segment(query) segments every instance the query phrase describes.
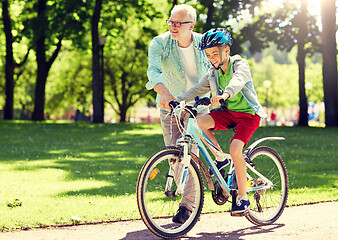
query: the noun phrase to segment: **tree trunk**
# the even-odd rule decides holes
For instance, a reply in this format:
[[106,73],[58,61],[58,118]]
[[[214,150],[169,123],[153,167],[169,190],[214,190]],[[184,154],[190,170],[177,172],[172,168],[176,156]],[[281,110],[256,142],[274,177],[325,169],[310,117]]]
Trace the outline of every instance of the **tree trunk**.
[[37,63],[38,67],[37,72],[37,78],[35,88],[35,89],[34,110],[32,116],[32,120],[36,121],[40,121],[44,120],[44,116],[45,98],[45,87],[47,79],[48,73],[46,63],[43,59],[44,52],[38,50],[36,54],[37,58]]
[[170,8],[169,14],[169,18],[171,14],[171,10],[172,10],[174,6],[178,4],[178,2],[179,1],[175,0],[170,1],[172,0],[168,0],[168,3],[173,6]]
[[5,86],[5,96],[4,119],[10,120],[13,119],[13,113],[14,93],[14,80],[13,78],[14,74],[14,70],[13,47],[12,45],[13,41],[13,36],[11,32],[11,21],[9,11],[9,5],[7,0],[3,0],[5,1],[2,1],[2,16],[6,41],[6,54],[5,73],[5,77],[6,81]]
[[214,0],[208,1],[208,7],[207,5],[208,9],[206,23],[204,26],[204,32],[205,32],[211,29],[212,27],[213,18],[214,14]]
[[[36,56],[37,66],[37,78],[35,87],[34,110],[32,116],[32,120],[36,121],[40,121],[44,120],[45,95],[45,87],[49,71],[58,54],[60,50],[63,36],[60,36],[59,41],[56,48],[48,62],[46,59],[46,29],[42,28],[34,33],[37,38],[35,45]],[[38,5],[38,17],[39,21],[44,22],[48,22],[46,11],[46,0],[39,0]]]
[[301,126],[308,126],[308,107],[306,95],[305,90],[305,52],[304,48],[305,46],[306,30],[307,26],[305,21],[302,21],[302,19],[306,19],[307,5],[307,0],[302,0],[301,7],[300,17],[301,21],[299,23],[299,35],[297,39],[298,41],[297,45],[298,47],[298,52],[297,59],[299,70],[299,109],[300,107],[299,116],[299,120],[298,125]]
[[126,117],[128,108],[127,99],[128,95],[127,82],[128,72],[122,70],[123,72],[121,76],[121,85],[122,101],[120,105],[120,122],[126,122]]
[[[44,120],[45,93],[45,86],[48,73],[46,62],[45,46],[45,42],[46,36],[45,29],[42,29],[36,33],[38,37],[35,46],[37,66],[37,78],[35,87],[34,110],[32,116],[32,120],[36,121],[40,121]],[[38,17],[42,21],[47,21],[46,15],[46,0],[39,0],[38,5]]]
[[[127,110],[129,109],[123,105],[120,110],[120,122],[126,122]],[[129,120],[130,122],[130,119]]]
[[100,16],[102,5],[102,0],[96,0],[95,8],[92,19],[92,58],[92,74],[93,80],[92,78],[93,98],[93,123],[104,123],[104,104],[103,81],[103,77],[104,76],[100,77],[100,52],[99,37],[98,24],[100,20]]
[[336,36],[335,38],[336,30],[336,11],[335,0],[322,0],[321,3],[322,34],[323,52],[323,85],[324,91],[325,113],[325,121],[326,127],[338,126],[338,105],[337,66],[337,55]]

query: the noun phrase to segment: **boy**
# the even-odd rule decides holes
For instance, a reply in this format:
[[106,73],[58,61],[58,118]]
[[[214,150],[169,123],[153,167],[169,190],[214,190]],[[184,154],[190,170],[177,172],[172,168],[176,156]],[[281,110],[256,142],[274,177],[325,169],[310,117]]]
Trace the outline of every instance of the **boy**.
[[[246,165],[242,153],[244,147],[248,142],[252,135],[259,126],[260,118],[266,118],[266,114],[258,101],[251,77],[248,61],[237,55],[230,57],[230,47],[232,44],[232,39],[230,33],[220,27],[216,29],[212,29],[204,33],[199,44],[199,50],[204,50],[212,66],[201,82],[184,94],[178,97],[176,101],[192,101],[195,96],[201,96],[208,92],[212,92],[211,104],[218,105],[221,99],[227,100],[226,106],[222,106],[219,110],[210,113],[197,118],[197,122],[199,126],[213,143],[220,149],[215,137],[211,131],[216,130],[225,130],[230,126],[236,125],[236,132],[231,141],[230,148],[230,154],[234,162],[238,188],[237,202],[234,198],[230,215],[235,216],[242,216],[249,208],[250,204],[246,192],[246,185],[247,181],[246,172]],[[227,165],[229,161],[216,157],[216,166],[220,169]]]

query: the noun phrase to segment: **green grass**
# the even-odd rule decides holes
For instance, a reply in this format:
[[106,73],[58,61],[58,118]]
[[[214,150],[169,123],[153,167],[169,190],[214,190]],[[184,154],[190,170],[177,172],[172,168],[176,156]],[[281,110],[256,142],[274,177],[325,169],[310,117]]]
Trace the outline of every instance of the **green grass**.
[[[140,218],[136,204],[135,187],[139,171],[146,160],[155,152],[163,148],[163,141],[160,124],[104,124],[98,125],[83,123],[56,123],[50,122],[38,123],[14,121],[0,121],[0,229],[4,231],[50,225],[106,221],[136,218]],[[290,188],[289,205],[311,202],[334,200],[338,200],[338,177],[336,173],[338,165],[338,128],[312,128],[262,127],[257,130],[250,142],[265,136],[285,136],[286,141],[272,141],[265,144],[274,148],[278,151],[284,160],[288,170]],[[224,211],[229,209],[230,203],[220,207],[212,202],[210,191],[206,191],[204,212],[215,211]],[[215,132],[224,151],[228,149],[230,140],[233,134],[230,130],[225,132]]]

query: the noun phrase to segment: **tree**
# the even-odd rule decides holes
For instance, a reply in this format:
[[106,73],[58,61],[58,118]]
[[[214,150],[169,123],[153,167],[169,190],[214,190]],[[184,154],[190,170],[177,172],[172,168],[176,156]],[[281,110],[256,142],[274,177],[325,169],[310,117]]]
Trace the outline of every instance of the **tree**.
[[297,37],[297,44],[298,52],[297,57],[299,77],[299,104],[300,108],[298,126],[308,126],[308,104],[306,95],[305,90],[305,56],[306,58],[305,42],[307,34],[307,30],[306,21],[304,21],[307,17],[307,0],[301,0],[301,7],[295,23],[298,27],[299,31]]
[[92,55],[89,50],[83,49],[75,48],[71,41],[63,41],[63,49],[54,63],[49,74],[49,78],[54,80],[47,83],[46,88],[46,102],[45,111],[49,114],[51,118],[58,118],[70,113],[73,107],[88,117],[92,99]]
[[93,80],[92,78],[93,98],[93,123],[104,123],[104,91],[103,76],[100,76],[100,53],[99,34],[98,23],[99,25],[102,6],[102,0],[96,0],[93,14],[91,22],[92,47],[92,74]]
[[[2,0],[2,18],[4,27],[4,31],[6,40],[6,54],[5,73],[5,77],[6,81],[5,86],[5,96],[4,119],[13,119],[14,92],[14,73],[15,67],[21,67],[27,60],[30,49],[28,49],[27,53],[23,60],[20,64],[16,63],[14,59],[13,49],[13,45],[14,39],[12,32],[12,21],[9,10],[10,8],[8,0]],[[21,73],[16,76],[20,76],[22,72]]]
[[11,20],[9,12],[9,5],[8,0],[3,0],[2,3],[2,16],[4,26],[4,30],[6,38],[6,53],[5,76],[6,82],[5,86],[6,100],[4,111],[4,119],[13,119],[13,111],[14,91],[14,82],[13,78],[14,72],[14,68],[13,47],[12,45],[13,41],[13,36],[11,30]]
[[335,0],[321,0],[321,8],[322,30],[322,38],[323,60],[323,83],[324,91],[325,113],[325,122],[328,127],[334,126],[338,126],[338,103],[337,70],[337,48],[335,35],[336,33],[336,23],[335,25],[336,17],[336,11]]
[[198,15],[198,20],[194,29],[198,32],[205,32],[212,28],[221,27],[225,28],[232,33],[232,37],[235,39],[234,43],[231,48],[231,54],[237,54],[242,53],[243,49],[241,45],[247,41],[247,38],[243,37],[243,31],[248,31],[245,28],[240,31],[236,30],[230,25],[229,26],[228,20],[233,19],[239,21],[243,19],[243,12],[248,12],[253,18],[254,14],[255,8],[260,7],[263,1],[264,0],[250,0],[246,1],[236,0],[226,0],[222,1],[210,0],[199,0],[197,5],[195,1],[186,1],[191,5],[196,7]]
[[299,77],[299,106],[300,108],[299,121],[298,125],[303,126],[308,126],[307,103],[307,99],[305,91],[305,57],[319,50],[319,37],[320,33],[318,28],[316,25],[316,20],[313,16],[309,16],[307,9],[307,0],[298,0],[298,2],[287,1],[283,7],[272,13],[266,13],[260,16],[258,20],[246,27],[247,31],[245,31],[246,38],[250,39],[251,44],[250,47],[251,52],[259,51],[263,48],[267,47],[272,40],[277,45],[278,49],[289,51],[295,46],[298,47],[297,58]]
[[150,41],[158,33],[151,27],[158,27],[154,23],[158,17],[163,16],[156,11],[152,4],[145,1],[136,3],[131,0],[129,3],[125,2],[125,8],[120,8],[116,5],[116,11],[109,11],[114,18],[105,24],[108,29],[111,23],[115,31],[109,31],[113,36],[107,46],[109,54],[105,54],[105,64],[106,77],[105,82],[108,87],[106,91],[105,101],[109,103],[117,114],[120,116],[120,122],[125,122],[127,119],[127,113],[130,107],[134,106],[139,100],[152,93],[145,88],[147,80],[146,72],[147,68],[147,48]]
[[107,90],[107,95],[105,99],[120,117],[120,122],[126,122],[127,118],[127,113],[130,107],[134,106],[139,100],[151,93],[144,87],[147,81],[147,77],[145,73],[147,69],[147,63],[143,60],[147,58],[146,52],[143,48],[139,49],[132,45],[131,41],[129,39],[127,47],[121,47],[118,51],[114,52],[115,54],[106,60],[106,66],[108,78],[106,82],[109,87]]
[[44,120],[45,96],[45,89],[48,75],[51,67],[58,55],[61,49],[63,39],[72,39],[74,43],[80,43],[85,32],[83,24],[88,17],[87,12],[87,8],[84,2],[80,0],[70,1],[64,1],[60,0],[54,1],[38,0],[25,2],[25,6],[23,10],[23,22],[25,27],[23,31],[26,36],[30,40],[36,54],[37,69],[37,73],[35,89],[34,108],[32,119],[36,121]]

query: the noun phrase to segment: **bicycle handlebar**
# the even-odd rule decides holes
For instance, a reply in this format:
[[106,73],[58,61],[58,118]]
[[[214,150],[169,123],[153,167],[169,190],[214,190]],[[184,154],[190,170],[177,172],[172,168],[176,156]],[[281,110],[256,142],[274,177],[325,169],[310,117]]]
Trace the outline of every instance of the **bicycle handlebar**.
[[[196,97],[195,98],[195,102],[193,106],[189,105],[186,105],[185,108],[191,110],[193,110],[193,108],[197,108],[199,105],[203,105],[207,106],[211,104],[210,99],[207,97],[201,98],[201,100],[198,96]],[[171,112],[178,106],[180,105],[180,102],[173,100],[169,102],[169,106],[171,107]]]
[[[209,97],[199,98],[197,95],[195,98],[195,104],[194,102],[193,106],[184,106],[191,110],[192,107],[196,108],[197,107],[200,105],[202,105],[207,106],[211,104],[210,98]],[[172,110],[177,107],[177,106],[181,104],[177,101],[173,100],[169,102],[169,106],[170,106]],[[221,101],[219,101],[222,106],[225,104],[226,100],[222,99],[219,100]]]
[[207,106],[211,104],[210,98],[206,97],[202,98],[199,98],[197,95],[195,98],[195,104],[192,106],[196,107],[200,105],[204,105]]
[[180,103],[174,100],[173,100],[169,102],[169,106],[170,106],[172,110],[178,106],[179,104],[180,106]]

